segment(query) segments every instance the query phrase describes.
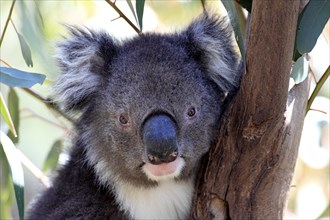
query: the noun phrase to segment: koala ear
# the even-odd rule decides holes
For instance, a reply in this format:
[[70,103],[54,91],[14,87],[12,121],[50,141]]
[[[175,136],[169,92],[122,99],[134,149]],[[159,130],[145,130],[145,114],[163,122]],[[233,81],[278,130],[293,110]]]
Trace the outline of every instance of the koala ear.
[[229,19],[226,17],[221,17],[217,15],[210,15],[205,12],[204,14],[192,22],[190,26],[184,31],[184,35],[188,52],[201,66],[206,73],[219,87],[224,93],[229,93],[236,90],[239,85],[238,67],[240,58],[234,47],[234,37],[233,32],[229,23]]
[[82,110],[93,97],[100,87],[106,80],[108,74],[108,70],[111,60],[115,56],[117,48],[112,39],[108,34],[102,32],[98,33],[92,31],[88,29],[84,30],[72,27],[68,27],[70,37],[58,43],[55,57],[57,60],[61,73],[56,82],[53,89],[55,94],[55,100],[64,104],[65,110]]

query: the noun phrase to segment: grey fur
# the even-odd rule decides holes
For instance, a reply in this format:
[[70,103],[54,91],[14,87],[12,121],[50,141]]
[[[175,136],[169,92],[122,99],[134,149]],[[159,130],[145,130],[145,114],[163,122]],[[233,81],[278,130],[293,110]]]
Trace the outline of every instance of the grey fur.
[[[76,128],[77,135],[69,164],[61,169],[53,187],[45,192],[30,214],[31,219],[39,215],[64,218],[85,215],[78,210],[74,214],[67,211],[60,202],[64,196],[67,205],[74,204],[83,208],[85,203],[97,204],[98,210],[91,209],[89,215],[95,218],[117,217],[126,218],[155,218],[181,218],[187,216],[193,191],[193,181],[202,157],[212,144],[218,131],[221,114],[225,108],[227,94],[234,94],[238,87],[238,67],[239,59],[232,46],[232,34],[225,20],[217,16],[203,14],[184,30],[178,33],[164,35],[152,33],[144,34],[120,44],[116,43],[107,33],[70,28],[71,37],[58,45],[57,57],[62,73],[54,87],[67,112],[81,112]],[[160,112],[169,116],[174,120],[178,131],[177,138],[180,169],[177,174],[159,180],[150,178],[143,167],[148,159],[141,134],[143,125],[149,116]],[[159,196],[149,201],[154,208],[150,215],[143,211],[149,208],[139,206],[143,201],[143,196],[150,192]],[[182,195],[183,199],[188,205],[183,208],[176,205],[177,195]],[[120,115],[125,115],[129,123],[122,125],[119,120]],[[187,117],[187,111],[193,107],[197,113],[191,117]],[[176,196],[159,190],[172,190]],[[105,200],[110,204],[100,211]],[[62,184],[71,186],[65,190],[61,188]],[[170,214],[165,214],[160,210],[169,210]],[[77,197],[82,192],[87,196]],[[104,191],[106,195],[98,195]],[[158,207],[157,202],[163,206]]]

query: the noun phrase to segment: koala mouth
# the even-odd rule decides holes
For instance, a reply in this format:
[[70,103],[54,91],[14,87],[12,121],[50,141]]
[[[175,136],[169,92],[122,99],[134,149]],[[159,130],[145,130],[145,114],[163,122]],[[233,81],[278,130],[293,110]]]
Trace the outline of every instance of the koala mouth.
[[182,157],[178,157],[177,159],[169,163],[163,163],[155,165],[150,163],[146,162],[142,167],[143,172],[147,175],[148,178],[152,180],[157,181],[172,179],[179,176],[185,164],[185,162],[183,158]]

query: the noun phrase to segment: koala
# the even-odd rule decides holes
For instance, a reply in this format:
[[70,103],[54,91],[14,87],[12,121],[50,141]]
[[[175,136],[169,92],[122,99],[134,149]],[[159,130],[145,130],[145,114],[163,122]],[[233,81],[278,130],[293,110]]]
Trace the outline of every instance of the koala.
[[59,169],[51,187],[45,190],[34,203],[28,213],[28,219],[185,219],[189,216],[194,190],[195,177],[202,159],[216,139],[222,114],[228,102],[239,86],[239,69],[240,58],[235,49],[233,34],[226,18],[204,13],[197,18],[185,29],[170,34],[144,33],[129,40],[119,41],[103,31],[93,31],[86,28],[68,27],[71,36],[58,43],[56,56],[61,73],[54,87],[55,93],[68,114],[76,115],[75,135],[70,153],[70,160]]

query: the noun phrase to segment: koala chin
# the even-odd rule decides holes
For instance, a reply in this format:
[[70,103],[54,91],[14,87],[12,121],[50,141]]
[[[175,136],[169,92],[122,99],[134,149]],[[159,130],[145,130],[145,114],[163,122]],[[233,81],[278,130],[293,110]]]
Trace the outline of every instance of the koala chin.
[[230,98],[237,91],[239,84],[238,68],[240,59],[235,50],[232,31],[226,18],[205,13],[193,20],[191,24],[181,31],[169,34],[145,33],[124,42],[117,41],[106,32],[70,27],[68,29],[70,36],[57,44],[56,57],[61,73],[53,87],[56,99],[67,113],[76,116],[75,133],[68,163],[59,169],[51,187],[45,190],[36,200],[28,211],[28,219],[186,219],[189,215],[194,189],[194,182],[201,160],[215,140],[219,129],[220,118]]

